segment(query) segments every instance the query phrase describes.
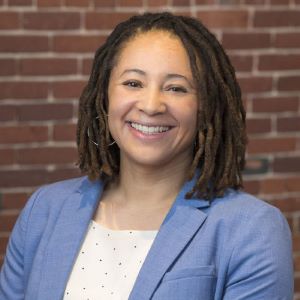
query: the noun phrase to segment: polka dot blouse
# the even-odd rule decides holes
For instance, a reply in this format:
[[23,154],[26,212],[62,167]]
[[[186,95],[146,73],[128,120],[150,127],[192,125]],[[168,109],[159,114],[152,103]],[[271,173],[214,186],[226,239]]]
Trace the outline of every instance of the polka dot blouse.
[[86,236],[79,252],[68,281],[65,291],[63,300],[105,300],[109,299],[120,300],[124,300],[128,298],[140,269],[158,231],[119,230],[111,230],[91,220]]

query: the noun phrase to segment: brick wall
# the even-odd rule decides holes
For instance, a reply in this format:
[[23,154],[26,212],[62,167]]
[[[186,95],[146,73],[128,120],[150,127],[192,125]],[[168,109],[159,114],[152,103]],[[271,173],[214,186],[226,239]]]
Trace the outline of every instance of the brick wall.
[[41,184],[80,175],[76,168],[75,129],[78,97],[88,77],[94,51],[100,45],[116,23],[138,12],[168,9],[174,12],[198,17],[215,33],[227,50],[236,68],[244,96],[244,101],[248,114],[248,131],[250,136],[246,182],[246,190],[279,207],[287,217],[294,237],[296,292],[295,299],[300,299],[300,80],[300,0],[129,0],[0,0],[0,191],[1,199],[0,222],[0,254],[2,258],[10,231],[20,210],[33,190]]

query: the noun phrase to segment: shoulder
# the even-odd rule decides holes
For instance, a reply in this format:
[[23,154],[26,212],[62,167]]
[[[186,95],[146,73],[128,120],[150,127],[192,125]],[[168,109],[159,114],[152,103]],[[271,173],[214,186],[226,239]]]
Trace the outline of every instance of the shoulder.
[[61,181],[42,186],[34,192],[27,202],[22,212],[22,214],[26,216],[34,214],[38,214],[40,218],[41,217],[48,216],[50,212],[54,213],[58,213],[66,201],[78,193],[83,194],[89,192],[94,189],[98,191],[101,186],[101,182],[99,181],[92,182],[85,176],[82,177],[80,177]]
[[227,268],[227,280],[226,284],[227,288],[226,299],[237,299],[239,295],[249,293],[256,299],[254,292],[253,286],[257,286],[257,292],[264,299],[274,299],[278,295],[282,295],[282,299],[291,299],[289,298],[284,298],[287,294],[292,295],[292,284],[293,272],[292,249],[291,234],[289,226],[286,219],[279,209],[253,196],[243,192],[231,191],[224,197],[213,201],[208,212],[208,219],[211,217],[218,234],[218,238],[222,240],[222,249],[220,257],[224,257],[228,254],[226,262]]
[[99,180],[92,182],[86,177],[80,177],[49,184],[41,187],[34,192],[25,205],[19,216],[12,234],[16,236],[16,232],[21,232],[25,236],[27,240],[33,239],[34,240],[39,239],[45,232],[47,227],[51,233],[61,215],[67,216],[72,218],[72,212],[79,206],[90,207],[89,203],[95,201],[97,193],[100,191],[102,185]]
[[249,224],[255,222],[259,220],[263,223],[267,221],[272,221],[275,219],[282,220],[286,220],[282,214],[279,209],[260,199],[254,196],[244,192],[240,191],[229,190],[223,198],[217,198],[212,202],[209,210],[209,214],[213,216],[226,217],[226,219],[230,219],[233,221],[241,223],[241,222]]
[[39,188],[37,191],[39,194],[50,195],[53,193],[55,193],[57,197],[58,196],[69,194],[75,192],[81,188],[83,184],[85,184],[88,180],[86,176],[75,178],[74,178],[57,182],[45,185]]
[[220,239],[229,246],[228,241],[230,241],[230,246],[240,248],[246,246],[250,250],[252,244],[252,249],[255,253],[255,249],[268,247],[269,249],[278,248],[282,246],[290,248],[291,242],[291,234],[289,226],[285,217],[280,210],[264,201],[244,192],[230,191],[224,197],[213,200],[206,212],[208,227],[212,229],[217,235],[216,239]]

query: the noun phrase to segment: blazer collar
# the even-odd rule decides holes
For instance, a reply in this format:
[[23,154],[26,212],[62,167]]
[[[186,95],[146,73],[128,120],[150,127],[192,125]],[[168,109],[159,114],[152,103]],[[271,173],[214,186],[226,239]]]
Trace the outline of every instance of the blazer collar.
[[90,221],[98,203],[99,197],[101,195],[103,186],[99,181],[91,182],[85,178],[82,182],[78,190],[68,196],[63,205],[58,216],[55,216],[56,220],[45,252],[45,257],[41,277],[41,282],[36,299],[53,300],[63,299],[63,296],[66,285],[78,252],[83,241]]
[[187,192],[191,189],[195,182],[195,177],[192,181],[186,182],[176,198],[173,204],[164,220],[143,264],[134,285],[128,300],[147,300],[151,298],[157,287],[160,281],[168,269],[180,254],[199,229],[206,219],[206,214],[198,208],[204,208],[209,206],[211,202],[201,199],[197,199],[195,198],[187,200],[184,197]]
[[[78,252],[83,241],[90,221],[98,204],[103,188],[101,181],[90,182],[86,177],[77,191],[67,198],[62,208],[48,243],[41,282],[37,298],[47,300],[50,294],[52,299],[62,299],[64,291],[66,285]],[[184,195],[190,190],[196,179],[185,183],[165,218],[142,266],[129,298],[129,300],[137,300],[150,299],[161,279],[169,267],[204,222],[207,215],[197,208],[204,208],[210,205],[208,201],[194,198],[194,199],[185,200]]]

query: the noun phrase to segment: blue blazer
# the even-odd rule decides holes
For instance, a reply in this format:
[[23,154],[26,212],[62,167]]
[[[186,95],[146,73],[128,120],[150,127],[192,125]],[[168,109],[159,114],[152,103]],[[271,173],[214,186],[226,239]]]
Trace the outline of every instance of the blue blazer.
[[[210,203],[201,199],[184,200],[184,196],[193,184],[192,180],[186,183],[177,197],[163,222],[140,271],[130,295],[129,300],[243,300],[291,300],[293,296],[293,277],[291,237],[287,222],[278,209],[245,193],[229,190],[223,198],[216,199]],[[68,278],[90,221],[99,201],[103,187],[100,181],[91,182],[85,177],[54,183],[42,188],[33,194],[20,215],[12,232],[0,278],[0,300],[57,300],[62,299]]]

